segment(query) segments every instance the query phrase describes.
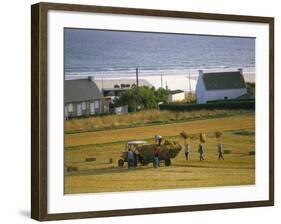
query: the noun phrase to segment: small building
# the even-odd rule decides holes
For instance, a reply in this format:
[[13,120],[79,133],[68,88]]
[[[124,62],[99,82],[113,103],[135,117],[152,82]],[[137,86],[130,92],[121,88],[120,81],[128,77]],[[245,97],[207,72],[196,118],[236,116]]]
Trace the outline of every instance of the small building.
[[115,107],[114,109],[114,113],[119,115],[128,113],[128,105],[126,105],[124,106]]
[[172,90],[174,91],[170,91],[168,97],[168,103],[177,102],[185,100],[185,92],[181,90]]
[[247,93],[246,84],[243,75],[242,69],[238,69],[238,71],[223,72],[205,73],[201,70],[199,70],[199,75],[196,87],[196,96],[198,104],[203,104],[207,102],[212,100],[235,99]]
[[109,112],[109,101],[104,100],[103,96],[101,92],[93,80],[90,78],[88,79],[66,80],[64,82],[64,94],[65,118],[85,116],[107,113]]

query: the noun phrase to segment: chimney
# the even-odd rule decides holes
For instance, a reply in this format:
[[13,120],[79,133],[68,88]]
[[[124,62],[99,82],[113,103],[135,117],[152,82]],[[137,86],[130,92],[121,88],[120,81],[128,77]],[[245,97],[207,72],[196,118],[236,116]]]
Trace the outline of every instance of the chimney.
[[242,68],[238,68],[238,72],[239,71],[242,76],[243,74],[243,69]]
[[199,75],[200,76],[198,77],[203,76],[203,70],[198,70]]
[[88,76],[88,80],[94,82],[95,78],[94,76]]

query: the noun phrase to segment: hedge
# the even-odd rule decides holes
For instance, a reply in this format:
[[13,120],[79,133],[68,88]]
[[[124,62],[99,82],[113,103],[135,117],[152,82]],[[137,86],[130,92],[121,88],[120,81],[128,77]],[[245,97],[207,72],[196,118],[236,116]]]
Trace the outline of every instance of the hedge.
[[224,100],[225,99],[221,100],[213,100],[207,101],[208,105],[210,103],[221,103],[236,102],[253,102],[256,100],[254,99],[230,99]]
[[160,104],[159,106],[160,110],[167,110],[182,111],[191,110],[210,109],[243,109],[254,110],[255,108],[255,101],[251,100],[247,101],[236,101],[222,102],[218,102],[203,104]]

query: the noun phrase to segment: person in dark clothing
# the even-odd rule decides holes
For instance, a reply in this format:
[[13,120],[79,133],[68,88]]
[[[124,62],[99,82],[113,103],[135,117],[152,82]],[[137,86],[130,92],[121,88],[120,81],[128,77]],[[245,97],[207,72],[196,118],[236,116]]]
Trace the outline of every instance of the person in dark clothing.
[[185,154],[186,160],[189,160],[189,156],[190,150],[189,144],[186,144],[185,147]]
[[141,158],[139,151],[136,147],[133,151],[134,155],[134,166],[137,167],[139,162],[140,162]]
[[157,146],[154,150],[154,168],[156,168],[160,166],[160,162],[159,158],[160,154],[160,146]]
[[201,142],[199,145],[199,150],[198,151],[200,155],[200,163],[203,159],[204,161],[204,146]]
[[218,160],[222,160],[220,159],[224,160],[223,154],[223,150],[222,143],[219,143],[218,146]]
[[127,155],[128,161],[128,168],[130,168],[134,166],[134,154],[132,150],[130,149],[128,149],[128,157]]

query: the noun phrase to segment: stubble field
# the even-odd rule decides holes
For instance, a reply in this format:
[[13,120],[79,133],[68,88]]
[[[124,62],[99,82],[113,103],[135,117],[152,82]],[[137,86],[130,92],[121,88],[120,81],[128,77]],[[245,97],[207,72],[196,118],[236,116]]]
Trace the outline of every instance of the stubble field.
[[[117,129],[91,132],[68,134],[65,135],[65,194],[80,193],[111,192],[168,189],[198,187],[207,187],[237,185],[246,185],[255,184],[255,156],[248,153],[255,150],[255,117],[253,112],[246,114],[239,114],[227,117],[173,123],[149,126]],[[117,166],[117,162],[128,140],[146,140],[150,143],[153,143],[153,138],[155,134],[161,134],[165,140],[177,141],[183,146],[183,140],[179,137],[179,133],[183,130],[190,134],[189,142],[191,147],[190,160],[186,162],[183,148],[175,159],[172,159],[172,165],[166,168],[162,162],[161,167],[155,169],[151,164],[130,169],[126,167],[121,168]],[[224,154],[225,160],[218,161],[217,156],[217,141],[214,135],[214,131],[223,131],[223,136],[221,139],[225,150],[229,150]],[[200,131],[207,133],[207,141],[205,145],[205,161],[200,162],[198,153],[199,135]],[[75,171],[66,171],[70,166],[79,169]],[[95,158],[95,161],[86,161],[87,158]]]

